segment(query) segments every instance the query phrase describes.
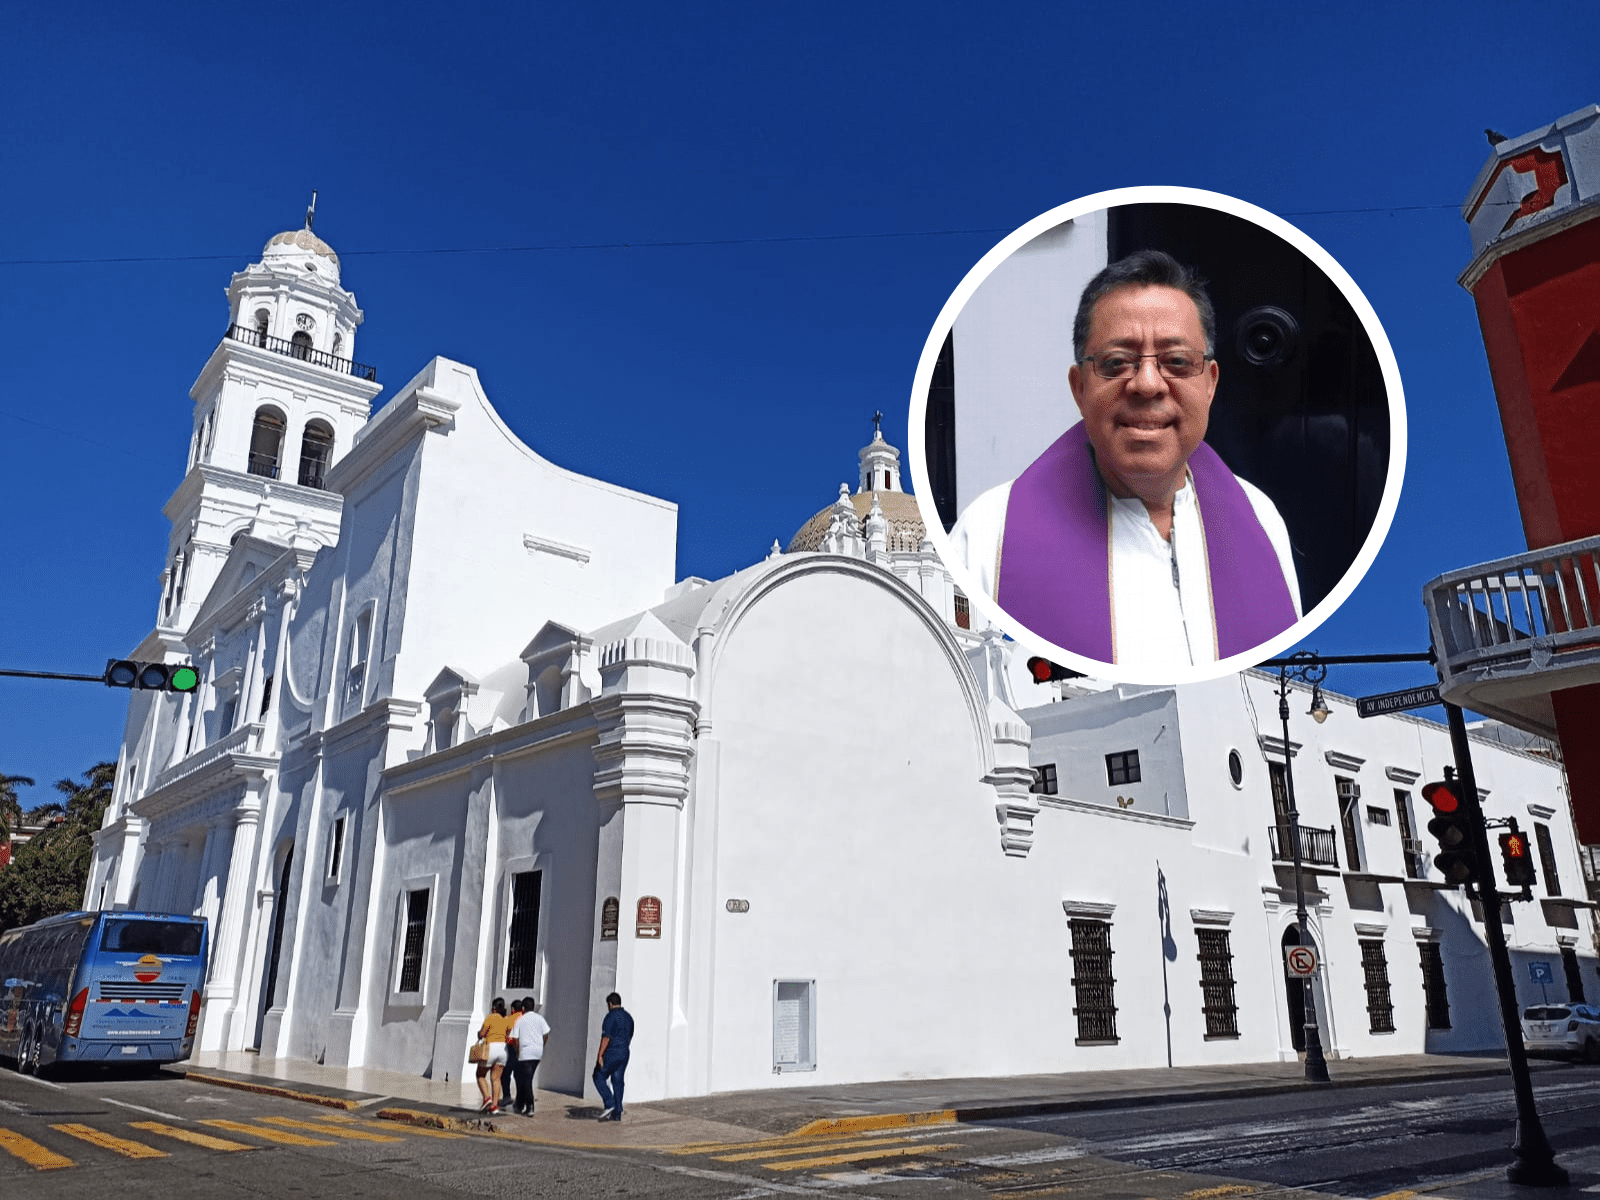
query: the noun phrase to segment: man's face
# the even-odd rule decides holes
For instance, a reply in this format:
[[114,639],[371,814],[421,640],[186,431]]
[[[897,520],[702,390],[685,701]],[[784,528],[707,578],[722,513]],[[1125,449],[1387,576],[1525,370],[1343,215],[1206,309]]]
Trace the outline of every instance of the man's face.
[[[1113,494],[1150,500],[1167,500],[1181,486],[1187,461],[1203,439],[1219,373],[1217,362],[1207,361],[1201,375],[1173,380],[1160,374],[1155,357],[1142,358],[1130,378],[1103,380],[1089,362],[1076,363],[1069,369],[1069,385],[1080,410],[1100,470]],[[1205,352],[1205,340],[1195,303],[1179,289],[1153,285],[1127,285],[1101,296],[1092,313],[1085,355],[1121,350],[1131,355],[1154,355],[1170,349],[1187,348],[1199,355]]]

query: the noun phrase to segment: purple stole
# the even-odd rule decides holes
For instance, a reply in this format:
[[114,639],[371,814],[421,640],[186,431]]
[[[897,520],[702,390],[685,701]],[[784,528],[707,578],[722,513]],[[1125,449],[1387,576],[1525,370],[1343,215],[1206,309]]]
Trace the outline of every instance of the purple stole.
[[[1115,662],[1112,616],[1110,522],[1104,484],[1095,464],[1084,424],[1080,421],[1059,438],[1015,480],[1010,490],[997,573],[996,600],[1008,614],[1048,641],[1100,662]],[[1187,463],[1202,521],[1218,659],[1226,658],[1261,645],[1296,622],[1294,606],[1274,548],[1240,484],[1215,452],[1202,442]],[[1122,634],[1137,638],[1137,629]]]

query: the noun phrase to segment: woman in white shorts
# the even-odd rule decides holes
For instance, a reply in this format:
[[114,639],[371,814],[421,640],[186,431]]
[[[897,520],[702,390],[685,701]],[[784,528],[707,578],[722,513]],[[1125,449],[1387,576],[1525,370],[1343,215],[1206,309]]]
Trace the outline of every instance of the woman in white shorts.
[[513,1023],[507,1012],[503,998],[497,997],[492,1001],[490,1012],[479,1031],[478,1037],[488,1042],[488,1056],[486,1061],[477,1064],[477,1085],[484,1100],[479,1110],[487,1115],[499,1112],[497,1098],[500,1094],[501,1079],[508,1059],[506,1037]]

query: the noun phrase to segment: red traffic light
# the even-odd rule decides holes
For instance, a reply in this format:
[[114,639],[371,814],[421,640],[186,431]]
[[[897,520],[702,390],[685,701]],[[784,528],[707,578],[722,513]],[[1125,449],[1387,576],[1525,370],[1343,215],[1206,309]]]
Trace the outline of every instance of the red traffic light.
[[1027,659],[1027,667],[1035,683],[1041,684],[1053,681],[1085,677],[1083,673],[1054,663],[1043,657],[1035,656]]
[[1435,781],[1424,786],[1422,790],[1423,797],[1439,814],[1454,814],[1460,806],[1460,798],[1453,781]]

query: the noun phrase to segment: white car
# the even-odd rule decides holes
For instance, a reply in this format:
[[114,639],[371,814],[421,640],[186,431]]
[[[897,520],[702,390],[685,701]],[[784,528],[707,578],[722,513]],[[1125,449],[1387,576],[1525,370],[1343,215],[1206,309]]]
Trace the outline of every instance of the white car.
[[1569,1003],[1530,1006],[1523,1011],[1522,1028],[1525,1048],[1531,1054],[1552,1054],[1576,1056],[1590,1062],[1600,1062],[1600,1009],[1590,1005]]

